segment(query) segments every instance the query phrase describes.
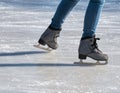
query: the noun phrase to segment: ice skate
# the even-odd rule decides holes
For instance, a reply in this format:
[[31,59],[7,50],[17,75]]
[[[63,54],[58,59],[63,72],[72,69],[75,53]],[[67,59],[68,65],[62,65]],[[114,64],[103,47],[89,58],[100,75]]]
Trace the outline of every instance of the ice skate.
[[79,55],[80,62],[77,63],[80,64],[78,63],[83,64],[84,63],[83,60],[84,60],[88,57],[93,59],[97,61],[95,64],[98,65],[104,65],[108,63],[108,56],[102,52],[102,51],[98,49],[98,45],[97,45],[96,41],[100,39],[98,38],[93,37],[91,38],[85,38],[81,39],[79,49],[78,51]]
[[33,45],[34,47],[45,50],[50,52],[50,51],[54,50],[53,49],[47,46],[44,46],[40,44],[35,44],[37,45]]
[[[57,36],[58,38],[60,34],[60,30],[53,30],[49,28],[46,29],[46,30],[42,35],[38,42],[39,43],[33,46],[44,50],[46,50],[51,51],[57,49],[58,47],[57,40]],[[47,47],[46,48],[46,46],[47,46]]]

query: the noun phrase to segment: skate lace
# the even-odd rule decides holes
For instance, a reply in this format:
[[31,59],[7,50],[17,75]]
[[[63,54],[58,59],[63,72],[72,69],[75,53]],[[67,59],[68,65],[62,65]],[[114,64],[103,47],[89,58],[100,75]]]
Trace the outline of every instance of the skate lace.
[[93,49],[96,49],[100,51],[98,47],[97,40],[100,40],[100,38],[94,38],[94,41],[92,45]]

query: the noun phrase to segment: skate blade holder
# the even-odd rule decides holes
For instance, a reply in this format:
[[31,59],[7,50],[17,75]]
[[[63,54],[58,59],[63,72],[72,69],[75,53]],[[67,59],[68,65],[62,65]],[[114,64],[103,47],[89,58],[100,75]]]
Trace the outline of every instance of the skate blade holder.
[[79,62],[74,62],[74,64],[82,65],[80,64],[87,65],[104,65],[108,64],[108,61],[104,61],[100,62],[102,61],[92,62],[84,62],[81,58]]
[[33,45],[34,47],[45,50],[49,51],[49,52],[53,50],[53,49],[49,47],[46,45],[44,46],[40,44],[37,44]]

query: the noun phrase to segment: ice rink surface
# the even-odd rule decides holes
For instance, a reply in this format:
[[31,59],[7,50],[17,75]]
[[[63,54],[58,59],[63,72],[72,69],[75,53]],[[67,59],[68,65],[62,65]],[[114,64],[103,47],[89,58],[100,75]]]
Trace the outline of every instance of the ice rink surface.
[[[59,46],[58,50],[54,51],[50,53],[33,47],[33,43],[34,45],[49,24],[59,1],[60,0],[52,0],[55,2],[47,2],[48,0],[6,0],[0,0],[0,93],[120,93],[120,17],[120,2],[114,2],[114,1],[106,3],[106,5],[101,16],[101,17],[97,31],[97,37],[100,37],[102,39],[98,43],[100,49],[109,55],[109,61],[108,65],[99,66],[93,65],[76,65],[72,62],[79,62],[78,55],[78,47],[82,32],[84,14],[85,12],[85,7],[86,3],[82,2],[73,10],[66,20],[63,26],[63,30],[58,40]],[[90,62],[96,62],[88,58],[87,61]],[[114,7],[108,7],[112,5]],[[81,6],[79,10],[80,4]]]

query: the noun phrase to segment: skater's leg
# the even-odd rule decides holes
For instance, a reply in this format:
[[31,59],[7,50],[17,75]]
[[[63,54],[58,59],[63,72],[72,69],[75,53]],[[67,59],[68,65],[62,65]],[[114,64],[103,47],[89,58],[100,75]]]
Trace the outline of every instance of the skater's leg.
[[74,7],[80,0],[62,0],[58,7],[54,16],[52,19],[52,21],[50,25],[51,28],[56,29],[61,29],[62,28],[62,24],[63,24],[65,19],[70,12]]
[[52,19],[52,21],[50,25],[42,35],[39,40],[38,43],[42,45],[46,45],[47,44],[50,48],[55,49],[57,49],[58,46],[57,41],[57,37],[59,36],[61,28],[62,28],[62,25],[65,19],[70,12],[78,2],[79,1],[81,0],[62,0],[58,7],[54,16]]
[[103,0],[90,0],[86,13],[84,23],[83,35],[81,40],[80,43],[79,49],[78,51],[79,55],[79,59],[86,59],[86,57],[89,57],[98,61],[106,61],[108,60],[108,56],[98,49],[98,45],[97,45],[96,41],[100,39],[96,38],[95,37],[95,33],[98,22],[101,12],[103,5],[105,1]]
[[96,29],[100,16],[100,15],[102,11],[102,10],[105,0],[90,0],[89,3],[88,7],[87,8],[86,14],[85,15],[84,24],[83,33],[82,37],[84,38],[85,37],[93,37],[95,35]]

